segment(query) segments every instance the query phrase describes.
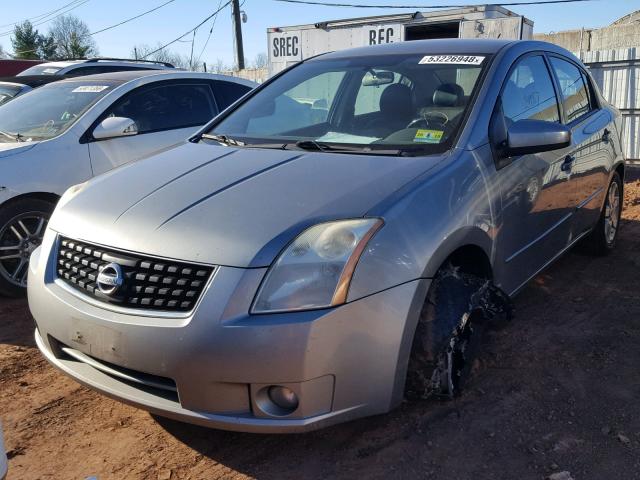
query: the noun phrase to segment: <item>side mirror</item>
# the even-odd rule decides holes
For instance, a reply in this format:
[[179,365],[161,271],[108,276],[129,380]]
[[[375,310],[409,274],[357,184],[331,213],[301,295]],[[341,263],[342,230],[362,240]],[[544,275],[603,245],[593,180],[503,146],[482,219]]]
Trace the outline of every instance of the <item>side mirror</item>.
[[526,119],[517,121],[510,125],[507,130],[507,140],[504,152],[505,156],[511,156],[529,154],[554,150],[568,147],[571,143],[571,130],[564,125],[558,123],[538,120]]
[[132,119],[123,117],[108,117],[95,127],[93,131],[93,138],[97,140],[101,140],[135,135],[139,132],[136,123]]

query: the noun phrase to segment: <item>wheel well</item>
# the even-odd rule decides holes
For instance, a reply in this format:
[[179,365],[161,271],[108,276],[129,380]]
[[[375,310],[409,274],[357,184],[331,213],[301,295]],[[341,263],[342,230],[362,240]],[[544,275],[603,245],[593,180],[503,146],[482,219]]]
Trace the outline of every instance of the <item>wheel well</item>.
[[489,279],[493,279],[493,274],[490,260],[482,248],[475,245],[466,245],[459,248],[452,253],[442,265],[450,264],[459,268],[462,272],[474,275],[482,278]]
[[46,201],[55,205],[60,198],[58,195],[52,193],[46,192],[32,192],[30,193],[18,195],[9,199],[3,204],[0,206],[5,206],[29,198],[33,198],[41,200]]
[[621,179],[623,184],[624,184],[625,167],[624,163],[620,163],[616,166],[615,170],[619,175]]

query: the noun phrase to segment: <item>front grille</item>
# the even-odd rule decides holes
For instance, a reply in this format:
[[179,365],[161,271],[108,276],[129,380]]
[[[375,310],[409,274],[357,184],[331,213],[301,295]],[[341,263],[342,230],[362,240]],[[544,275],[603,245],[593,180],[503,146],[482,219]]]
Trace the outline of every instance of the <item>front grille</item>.
[[[129,308],[144,309],[157,311],[186,312],[193,308],[215,268],[155,258],[115,250],[61,237],[57,258],[57,276],[73,288],[101,301]],[[99,273],[105,266],[112,263],[119,265],[122,273],[122,284],[114,293],[107,294],[100,290],[97,283]]]

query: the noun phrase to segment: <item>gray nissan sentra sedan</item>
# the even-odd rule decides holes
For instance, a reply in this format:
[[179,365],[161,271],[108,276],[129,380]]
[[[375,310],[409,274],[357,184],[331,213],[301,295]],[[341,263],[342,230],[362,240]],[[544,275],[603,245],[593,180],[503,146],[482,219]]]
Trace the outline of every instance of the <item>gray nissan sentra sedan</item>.
[[36,341],[43,354],[56,367],[91,388],[163,416],[223,429],[259,432],[299,432],[389,410],[408,397],[455,396],[462,387],[479,334],[491,318],[508,309],[508,298],[575,243],[595,254],[605,254],[614,247],[620,217],[624,167],[620,144],[620,114],[603,100],[586,68],[570,52],[546,43],[528,41],[438,40],[389,44],[326,54],[304,61],[251,92],[185,143],[67,190],[53,214],[42,245],[32,256],[28,283],[29,305],[37,323]]

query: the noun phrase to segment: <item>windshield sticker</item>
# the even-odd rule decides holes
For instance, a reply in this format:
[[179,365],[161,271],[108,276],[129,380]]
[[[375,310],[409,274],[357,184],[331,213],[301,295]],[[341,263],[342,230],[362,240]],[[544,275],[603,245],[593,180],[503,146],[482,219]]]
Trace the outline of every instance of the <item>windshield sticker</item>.
[[444,132],[439,130],[418,129],[416,133],[413,141],[420,143],[432,143],[436,144],[441,142]]
[[422,58],[419,62],[419,64],[435,64],[480,65],[483,61],[485,57],[483,56],[452,55],[427,55]]
[[90,85],[88,86],[81,86],[76,88],[72,90],[72,93],[99,93],[110,87],[106,86],[94,85]]
[[45,74],[54,74],[60,69],[56,68],[46,68],[41,71]]

